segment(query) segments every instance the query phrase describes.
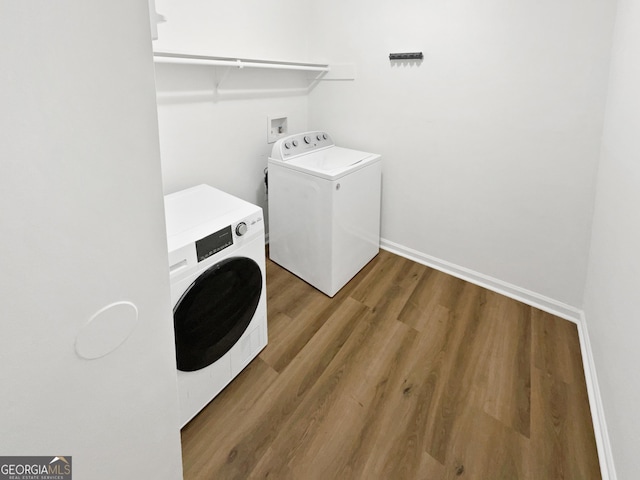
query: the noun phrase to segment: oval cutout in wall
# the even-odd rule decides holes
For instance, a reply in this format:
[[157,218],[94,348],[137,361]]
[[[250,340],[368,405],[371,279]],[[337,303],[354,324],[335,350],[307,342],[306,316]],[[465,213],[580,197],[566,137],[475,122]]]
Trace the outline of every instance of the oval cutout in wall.
[[138,309],[132,302],[120,301],[106,306],[94,314],[82,328],[76,339],[75,346],[76,353],[82,358],[90,360],[102,357],[112,352],[125,342],[134,330],[138,320]]

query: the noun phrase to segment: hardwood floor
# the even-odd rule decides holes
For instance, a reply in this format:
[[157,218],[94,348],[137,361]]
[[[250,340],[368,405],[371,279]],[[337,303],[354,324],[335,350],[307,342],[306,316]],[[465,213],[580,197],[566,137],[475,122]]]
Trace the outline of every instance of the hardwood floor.
[[474,285],[383,251],[331,300],[274,263],[267,261],[269,344],[261,354],[182,431],[184,480],[268,478],[279,479],[479,479],[584,480],[601,479],[576,327],[569,322]]

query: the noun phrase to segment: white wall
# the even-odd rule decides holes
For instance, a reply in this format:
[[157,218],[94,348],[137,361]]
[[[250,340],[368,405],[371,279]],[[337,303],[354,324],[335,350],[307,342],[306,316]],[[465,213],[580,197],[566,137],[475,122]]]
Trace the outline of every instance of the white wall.
[[640,478],[640,458],[637,453],[640,442],[640,385],[637,366],[640,361],[638,342],[640,335],[640,296],[640,93],[638,89],[640,82],[640,32],[637,27],[640,22],[640,3],[632,0],[619,0],[606,119],[599,170],[590,260],[585,297],[585,312],[617,473],[620,479]]
[[[307,88],[310,84],[305,74],[293,72],[166,65],[156,65],[156,71],[164,192],[169,193],[201,183],[207,183],[265,208],[266,202],[263,175],[272,146],[267,143],[267,116],[272,115],[287,115],[289,132],[293,133],[306,130],[308,114]],[[171,51],[281,61],[307,61],[307,46],[305,24],[306,4],[290,0],[235,2],[194,0],[187,2],[171,2],[167,0],[156,0],[157,11],[167,18],[167,22],[159,25],[159,38],[153,43],[156,51]]]
[[[214,90],[215,76],[223,74],[219,68],[157,64],[156,69],[158,96],[158,109],[164,188],[166,194],[201,183],[207,183],[253,203],[264,207],[266,201],[263,174],[272,147],[267,142],[267,119],[269,115],[287,115],[289,132],[306,130],[308,112],[306,91],[298,90],[308,83],[296,73],[260,71],[256,73],[247,69],[230,71],[224,81],[224,93]],[[288,86],[293,93],[275,94],[265,87],[262,79],[272,77],[273,90]]]
[[[316,26],[310,41],[310,58],[326,58],[332,63],[355,62],[358,76],[354,82],[324,82],[310,94],[310,129],[327,129],[340,144],[383,154],[383,200],[382,237],[395,243],[575,307],[581,305],[586,266],[596,168],[602,124],[615,1],[602,0],[555,2],[551,0],[521,2],[456,0],[447,2],[407,0],[380,2],[330,0],[313,4],[311,15]],[[423,51],[426,59],[420,64],[390,64],[389,52]]]
[[[0,455],[72,455],[75,479],[150,479],[181,479],[181,469],[175,361],[170,300],[148,12],[147,0],[114,0],[99,3],[68,0],[16,2],[3,0],[0,9],[0,54],[3,64],[0,74],[0,145],[2,164],[0,183],[1,302],[0,367]],[[124,300],[137,305],[139,318],[127,340],[109,355],[91,361],[78,357],[74,345],[92,315],[105,305]],[[113,333],[110,322],[103,340]],[[124,317],[108,319],[119,324]]]
[[297,0],[275,0],[268,2],[261,0],[244,0],[240,3],[220,0],[155,0],[157,11],[167,19],[166,23],[161,23],[158,28],[158,38],[154,43],[154,49],[158,51],[174,51],[186,53],[283,61],[304,61],[307,55],[308,17],[308,3]]

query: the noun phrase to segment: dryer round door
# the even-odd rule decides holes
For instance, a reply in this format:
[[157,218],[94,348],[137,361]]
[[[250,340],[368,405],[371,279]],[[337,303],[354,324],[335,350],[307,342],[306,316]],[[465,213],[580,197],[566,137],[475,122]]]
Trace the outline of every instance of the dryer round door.
[[231,349],[247,329],[257,308],[262,290],[262,274],[259,266],[254,260],[244,257],[231,257],[212,266],[196,279],[184,293],[174,308],[174,321],[177,364],[179,371],[195,371],[206,367],[215,362]]

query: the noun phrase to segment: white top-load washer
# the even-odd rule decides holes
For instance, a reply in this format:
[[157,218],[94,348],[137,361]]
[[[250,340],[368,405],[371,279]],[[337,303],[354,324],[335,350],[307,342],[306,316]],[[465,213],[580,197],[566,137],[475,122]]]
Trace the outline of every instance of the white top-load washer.
[[276,141],[268,162],[269,240],[269,255],[272,260],[301,278],[327,295],[332,297],[379,252],[381,188],[381,155],[335,146],[329,135],[321,130],[289,136]]
[[267,344],[266,276],[265,263],[265,240],[263,214],[261,208],[207,185],[201,185],[165,196],[165,209],[168,243],[172,305],[174,310],[174,323],[177,365],[180,419],[183,426],[216,396]]

